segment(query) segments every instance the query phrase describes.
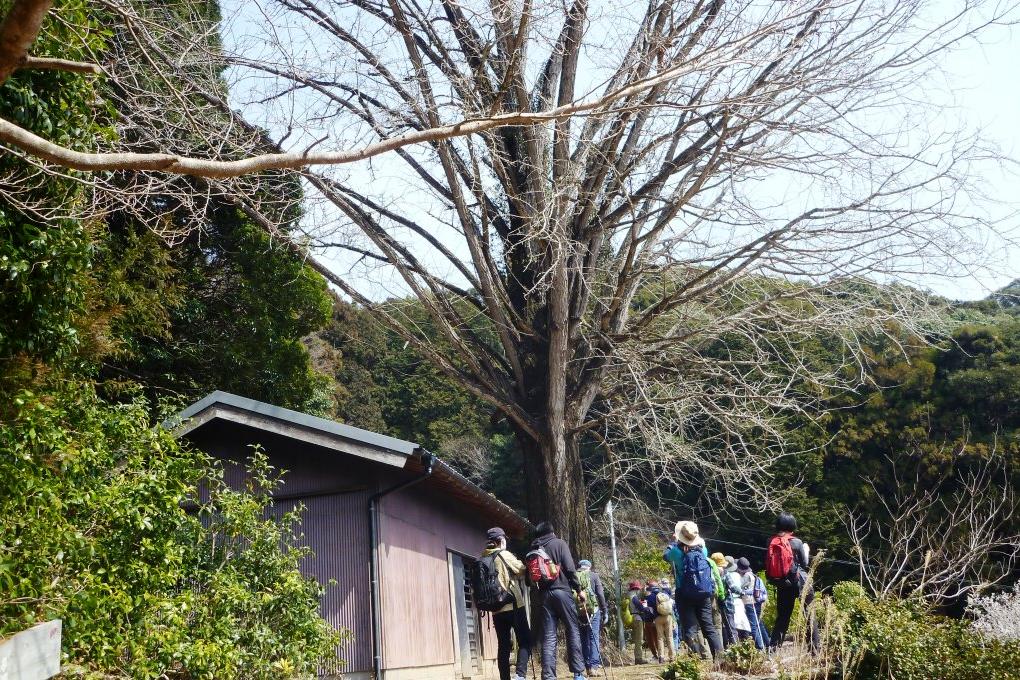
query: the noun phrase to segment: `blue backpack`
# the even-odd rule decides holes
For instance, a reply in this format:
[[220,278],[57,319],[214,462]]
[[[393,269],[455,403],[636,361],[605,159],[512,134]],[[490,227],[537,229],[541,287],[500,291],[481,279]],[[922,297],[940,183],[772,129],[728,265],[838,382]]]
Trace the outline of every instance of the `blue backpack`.
[[692,598],[701,598],[715,595],[716,588],[712,576],[712,570],[707,558],[701,549],[695,548],[686,552],[682,577],[680,585],[680,593],[683,597]]

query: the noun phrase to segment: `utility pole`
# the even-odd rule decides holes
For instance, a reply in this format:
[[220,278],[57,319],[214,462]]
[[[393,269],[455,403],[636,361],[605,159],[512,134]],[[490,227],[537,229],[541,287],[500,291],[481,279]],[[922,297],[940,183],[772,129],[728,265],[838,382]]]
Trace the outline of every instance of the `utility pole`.
[[612,555],[617,605],[616,610],[616,614],[618,633],[618,646],[621,651],[625,649],[626,645],[622,613],[621,609],[622,605],[622,585],[616,543],[612,501],[607,501],[606,510],[609,523],[610,543]]

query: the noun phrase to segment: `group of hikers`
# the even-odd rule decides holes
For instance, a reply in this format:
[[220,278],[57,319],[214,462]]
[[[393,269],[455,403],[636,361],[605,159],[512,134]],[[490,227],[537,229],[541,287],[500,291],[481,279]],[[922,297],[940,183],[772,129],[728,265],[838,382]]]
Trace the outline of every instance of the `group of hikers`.
[[[645,663],[645,648],[659,662],[673,659],[682,642],[695,654],[717,658],[727,646],[749,638],[759,649],[773,651],[785,641],[797,598],[807,612],[814,595],[807,578],[811,554],[808,545],[793,535],[797,528],[795,517],[785,512],[776,518],[776,534],[769,540],[765,560],[765,577],[776,589],[776,618],[771,633],[762,622],[762,609],[768,597],[764,581],[752,570],[749,559],[710,553],[695,521],[677,521],[672,538],[662,555],[674,578],[631,582],[620,604],[621,619],[631,629],[635,664]],[[475,565],[470,578],[477,607],[491,613],[497,639],[497,665],[501,680],[524,680],[532,652],[532,632],[525,607],[526,587],[537,588],[541,604],[538,616],[542,633],[542,680],[556,679],[558,631],[562,627],[566,644],[566,661],[575,680],[590,676],[602,668],[600,633],[609,616],[604,587],[590,560],[575,562],[567,543],[556,536],[552,523],[540,522],[523,561],[507,549],[506,533],[499,527],[487,531],[486,548]],[[811,650],[817,652],[819,641],[818,623],[808,614],[808,639]],[[515,638],[517,650],[515,664],[510,663]]]

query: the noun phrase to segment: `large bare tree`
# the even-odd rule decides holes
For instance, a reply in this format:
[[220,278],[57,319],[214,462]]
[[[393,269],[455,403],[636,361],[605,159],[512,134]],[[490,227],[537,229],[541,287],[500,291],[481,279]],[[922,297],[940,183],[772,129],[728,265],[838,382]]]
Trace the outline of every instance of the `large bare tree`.
[[[703,484],[725,502],[766,502],[770,465],[783,451],[782,414],[807,407],[822,388],[847,386],[857,380],[861,337],[896,325],[927,332],[929,301],[903,287],[874,287],[869,280],[957,270],[974,261],[987,224],[970,172],[989,152],[935,109],[924,87],[943,52],[1012,17],[1012,4],[971,0],[940,8],[919,0],[649,0],[628,6],[591,0],[261,0],[226,6],[225,48],[173,23],[163,4],[101,0],[138,47],[135,57],[101,64],[124,101],[121,146],[76,154],[0,120],[0,141],[37,161],[41,169],[136,170],[151,183],[169,171],[203,177],[202,187],[228,196],[291,247],[333,257],[315,268],[459,383],[498,409],[515,430],[525,464],[531,518],[551,517],[570,540],[587,543],[588,494],[580,447],[585,438],[602,447],[601,469],[591,474],[620,494],[636,483]],[[300,242],[278,230],[253,177],[233,178],[276,167],[301,171],[306,181],[307,233]],[[386,298],[413,295],[429,318],[428,332]],[[842,363],[822,371],[805,358],[821,337]],[[186,91],[177,102],[147,96],[152,78]],[[234,113],[216,84],[223,77],[230,83]],[[194,102],[217,112],[215,118],[193,114]],[[355,169],[337,165],[383,153]],[[135,58],[144,62],[147,78],[134,77]],[[205,80],[193,78],[201,64],[212,64]]]

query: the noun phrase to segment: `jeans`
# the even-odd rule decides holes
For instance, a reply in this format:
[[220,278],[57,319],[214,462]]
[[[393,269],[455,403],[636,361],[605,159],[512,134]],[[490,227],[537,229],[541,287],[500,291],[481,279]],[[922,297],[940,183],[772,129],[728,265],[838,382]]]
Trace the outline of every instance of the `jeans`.
[[674,602],[674,608],[673,613],[674,617],[673,626],[673,648],[674,652],[679,652],[681,640],[680,631],[680,617],[679,610],[677,607],[675,599]]
[[713,622],[712,605],[713,597],[707,596],[703,598],[678,598],[680,605],[682,633],[684,641],[695,653],[703,655],[704,651],[697,639],[699,629],[704,636],[710,648],[713,657],[717,657],[721,654],[723,647],[721,637]]
[[510,611],[493,614],[493,622],[497,639],[497,664],[500,680],[510,680],[511,676],[510,658],[512,650],[511,637],[511,631],[516,637],[518,649],[516,663],[516,676],[525,677],[531,652],[531,633],[525,610],[521,607]]
[[770,647],[770,636],[766,626],[762,618],[763,603],[755,603],[754,606],[756,616],[758,623],[759,631],[764,647]]
[[755,644],[755,647],[760,650],[764,649],[765,645],[762,638],[760,630],[760,625],[754,603],[744,603],[743,606],[749,623],[751,628],[751,636]]
[[561,588],[554,588],[544,593],[541,610],[543,639],[542,652],[542,680],[555,680],[557,673],[557,623],[563,623],[567,648],[567,658],[569,670],[576,675],[584,672],[577,607],[571,592]]
[[591,612],[591,621],[581,621],[581,638],[582,652],[585,662],[585,666],[589,669],[602,666],[602,662],[600,648],[601,614],[600,608],[596,607]]
[[778,586],[776,590],[776,603],[777,611],[775,625],[771,636],[770,647],[774,649],[781,647],[786,637],[796,600],[800,596],[805,617],[807,621],[809,649],[813,653],[817,653],[820,649],[820,634],[817,620],[809,608],[813,600],[813,589],[805,587],[802,593],[800,588],[788,586]]

